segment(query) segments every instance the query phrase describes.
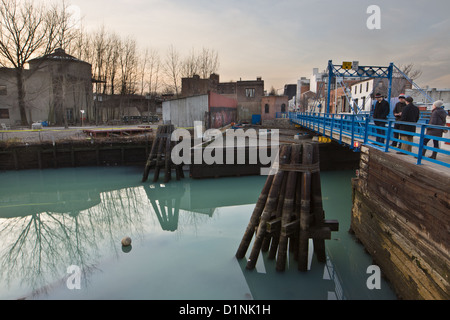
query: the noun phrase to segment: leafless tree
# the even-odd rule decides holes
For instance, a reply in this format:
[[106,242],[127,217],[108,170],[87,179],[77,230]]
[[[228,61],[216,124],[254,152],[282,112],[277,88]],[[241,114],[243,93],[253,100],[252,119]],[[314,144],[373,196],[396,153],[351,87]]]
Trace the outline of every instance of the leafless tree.
[[[408,63],[410,64],[400,65],[399,68],[400,70],[413,81],[419,79],[423,72],[419,69],[416,69],[414,63]],[[404,76],[397,72],[396,74],[394,71],[394,77],[402,77]]]
[[161,66],[161,62],[159,54],[155,49],[151,49],[149,52],[149,63],[147,71],[147,79],[149,92],[152,96],[156,95],[159,89],[160,72]]
[[166,75],[168,83],[166,90],[168,89],[173,92],[178,96],[180,92],[180,81],[181,69],[182,63],[180,55],[172,44],[167,51],[166,56],[163,67],[164,73]]
[[188,55],[184,60],[182,64],[182,67],[181,76],[186,78],[190,78],[194,76],[195,75],[199,75],[200,67],[200,63],[199,65],[200,60],[194,49],[192,49],[190,53]]
[[206,48],[202,48],[201,52],[197,53],[193,48],[184,60],[182,64],[182,77],[191,77],[194,75],[198,75],[202,78],[205,79],[210,77],[210,75],[217,72],[219,67],[219,60],[218,53],[214,50]]
[[217,72],[219,68],[219,57],[217,51],[213,50],[214,49],[203,48],[201,53],[198,58],[200,76],[203,78],[209,78],[210,75]]
[[22,125],[28,126],[27,114],[26,110],[25,67],[30,60],[40,55],[45,55],[50,53],[58,46],[62,44],[66,45],[69,40],[67,35],[71,27],[66,23],[69,18],[64,3],[62,8],[54,7],[49,9],[42,4],[36,4],[32,1],[0,0],[0,53],[3,65],[14,68],[16,72],[16,77],[18,100],[18,104]]
[[[404,65],[400,65],[398,68],[401,72],[394,68],[393,80],[392,85],[392,92],[394,96],[395,96],[401,93],[405,93],[407,87],[409,87],[409,82],[408,78],[412,81],[418,80],[422,74],[422,70],[416,69],[414,63],[409,63]],[[404,77],[406,74],[407,78]]]
[[137,57],[137,45],[135,40],[129,37],[122,44],[120,59],[121,73],[121,94],[124,95],[135,94],[137,89],[136,87],[138,58]]

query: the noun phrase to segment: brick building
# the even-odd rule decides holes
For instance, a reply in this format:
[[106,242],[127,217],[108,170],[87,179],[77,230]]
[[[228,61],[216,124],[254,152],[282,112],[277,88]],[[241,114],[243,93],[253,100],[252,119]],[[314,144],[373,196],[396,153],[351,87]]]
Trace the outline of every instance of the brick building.
[[282,96],[266,96],[262,98],[261,105],[261,117],[262,121],[275,119],[277,114],[284,113],[288,112],[288,96],[284,95]]
[[261,114],[261,100],[264,95],[264,82],[260,76],[255,80],[250,80],[220,83],[219,79],[219,75],[213,74],[207,79],[201,79],[199,76],[195,75],[191,78],[182,78],[182,98],[199,95],[204,95],[211,91],[232,99],[236,99],[237,103],[237,121],[251,121],[253,114]]

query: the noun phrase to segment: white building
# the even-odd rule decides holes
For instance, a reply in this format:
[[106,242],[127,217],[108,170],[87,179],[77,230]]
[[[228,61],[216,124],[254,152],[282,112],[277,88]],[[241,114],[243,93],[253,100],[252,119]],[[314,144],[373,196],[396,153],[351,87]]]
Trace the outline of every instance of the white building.
[[[444,102],[445,109],[450,109],[450,88],[439,89],[435,88],[431,88],[425,87],[422,91],[427,95],[434,101],[441,100]],[[406,89],[405,95],[413,97],[415,105],[426,105],[430,108],[433,103],[426,99],[426,97],[417,89]]]
[[319,82],[327,82],[328,78],[328,74],[326,71],[322,72],[317,71],[319,70],[318,68],[314,68],[313,71],[313,73],[310,78],[310,91],[317,93],[318,85]]
[[351,86],[350,91],[351,97],[356,105],[361,112],[370,112],[373,101],[371,94],[375,92],[374,91],[374,79],[368,79],[370,80],[365,80]]

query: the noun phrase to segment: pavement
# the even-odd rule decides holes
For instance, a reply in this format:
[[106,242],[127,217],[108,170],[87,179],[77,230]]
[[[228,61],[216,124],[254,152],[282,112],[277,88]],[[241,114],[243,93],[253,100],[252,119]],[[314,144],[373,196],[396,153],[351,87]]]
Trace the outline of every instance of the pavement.
[[[2,141],[12,143],[18,143],[31,144],[47,142],[52,142],[72,140],[81,140],[90,139],[91,137],[83,131],[88,129],[103,130],[122,129],[137,128],[142,125],[119,125],[117,126],[94,126],[72,127],[67,128],[61,127],[50,127],[34,130],[30,129],[26,130],[0,130],[0,142]],[[154,124],[149,126],[155,131],[159,124]]]

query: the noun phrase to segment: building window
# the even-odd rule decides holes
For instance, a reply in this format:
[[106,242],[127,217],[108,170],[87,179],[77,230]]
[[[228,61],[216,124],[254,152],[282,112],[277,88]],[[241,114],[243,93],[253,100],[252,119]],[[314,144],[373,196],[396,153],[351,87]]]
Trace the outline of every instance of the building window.
[[73,121],[74,119],[74,112],[73,108],[67,108],[66,110],[67,120],[69,121]]
[[270,109],[269,104],[265,104],[265,112],[267,115],[270,111]]
[[0,95],[7,95],[7,89],[6,85],[0,85]]
[[0,109],[0,119],[7,119],[11,118],[9,116],[9,109]]
[[362,93],[362,84],[360,84],[360,93]]
[[244,90],[246,91],[246,97],[249,98],[254,98],[255,96],[255,89],[253,88],[248,88]]
[[286,112],[286,105],[284,104],[282,104],[281,108],[281,112],[284,113]]
[[366,92],[369,92],[369,82],[367,82],[366,85]]

